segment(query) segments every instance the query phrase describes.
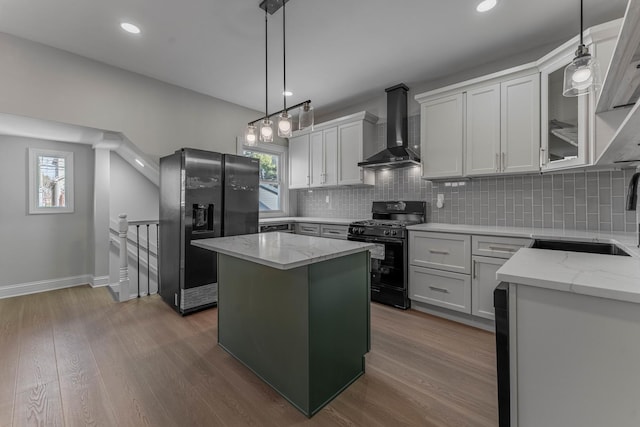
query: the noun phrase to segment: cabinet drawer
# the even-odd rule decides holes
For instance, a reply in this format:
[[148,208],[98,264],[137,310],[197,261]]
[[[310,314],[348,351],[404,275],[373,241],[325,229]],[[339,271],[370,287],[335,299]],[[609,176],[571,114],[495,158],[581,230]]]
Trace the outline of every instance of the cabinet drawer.
[[472,238],[472,251],[473,255],[495,257],[508,259],[519,249],[527,246],[531,243],[531,239],[488,236],[480,236],[474,235]]
[[347,240],[348,226],[336,225],[330,225],[320,224],[320,236],[322,237]]
[[441,269],[454,272],[469,274],[471,254],[470,249],[470,236],[466,235],[431,232],[415,232],[410,232],[409,251],[409,264],[417,266],[431,268]]
[[320,236],[320,224],[310,223],[297,223],[296,226],[296,234],[319,236]]
[[469,275],[421,267],[410,266],[409,275],[409,298],[413,300],[438,306],[457,311],[467,313],[471,313],[471,279]]

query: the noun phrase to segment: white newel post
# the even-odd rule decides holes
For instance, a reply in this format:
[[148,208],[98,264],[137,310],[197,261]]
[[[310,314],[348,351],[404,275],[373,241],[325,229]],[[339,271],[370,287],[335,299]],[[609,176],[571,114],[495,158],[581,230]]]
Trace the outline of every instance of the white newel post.
[[119,214],[119,236],[120,242],[119,261],[119,301],[123,302],[128,300],[130,296],[128,266],[128,251],[127,246],[128,222],[126,214]]

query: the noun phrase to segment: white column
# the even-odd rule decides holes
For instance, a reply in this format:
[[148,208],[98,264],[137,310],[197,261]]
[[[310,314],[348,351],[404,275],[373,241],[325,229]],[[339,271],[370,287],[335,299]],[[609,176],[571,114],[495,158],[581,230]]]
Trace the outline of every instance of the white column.
[[109,233],[110,221],[109,217],[110,207],[110,150],[97,145],[94,148],[94,173],[93,234],[94,253],[93,268],[93,278],[92,287],[109,285]]
[[128,269],[128,253],[127,244],[128,222],[126,214],[119,214],[119,238],[120,242],[119,253],[119,301],[123,302],[128,300],[130,296],[130,287]]

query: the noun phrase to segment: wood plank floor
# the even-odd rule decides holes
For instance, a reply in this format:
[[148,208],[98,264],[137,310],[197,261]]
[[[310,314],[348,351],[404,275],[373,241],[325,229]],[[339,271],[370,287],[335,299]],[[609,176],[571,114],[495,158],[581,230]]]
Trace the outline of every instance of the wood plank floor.
[[155,295],[121,304],[114,303],[105,288],[94,289],[86,286],[0,300],[0,426],[85,426],[89,425],[122,426],[497,426],[497,399],[493,334],[414,311],[405,312],[372,303],[372,351],[367,355],[366,374],[311,419],[306,418],[247,369],[216,345],[217,329],[216,309],[181,318]]

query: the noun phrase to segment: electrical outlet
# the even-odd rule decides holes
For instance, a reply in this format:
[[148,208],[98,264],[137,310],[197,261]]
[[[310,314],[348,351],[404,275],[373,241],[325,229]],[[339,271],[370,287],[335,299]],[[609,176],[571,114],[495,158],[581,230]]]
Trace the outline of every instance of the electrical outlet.
[[330,203],[330,197],[331,196],[327,195],[325,201],[327,202],[325,203]]

